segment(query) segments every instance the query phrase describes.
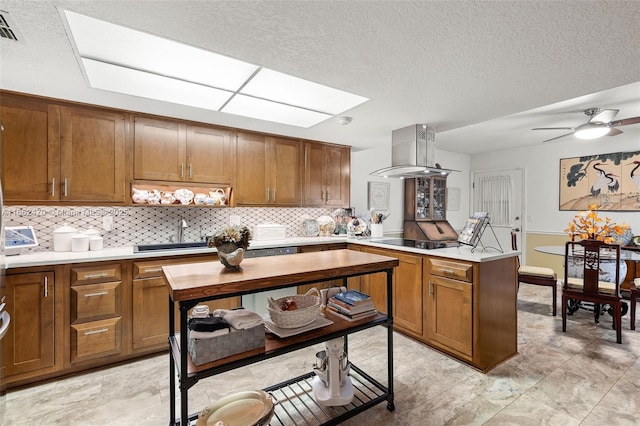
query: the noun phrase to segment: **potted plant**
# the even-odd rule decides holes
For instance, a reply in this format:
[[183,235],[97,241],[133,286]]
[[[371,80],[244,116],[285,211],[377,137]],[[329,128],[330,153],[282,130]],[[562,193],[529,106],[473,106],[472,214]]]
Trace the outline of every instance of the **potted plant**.
[[249,228],[243,225],[229,225],[218,230],[208,239],[208,247],[216,247],[221,263],[227,268],[233,270],[241,270],[240,264],[244,257],[244,252],[249,246],[252,236]]

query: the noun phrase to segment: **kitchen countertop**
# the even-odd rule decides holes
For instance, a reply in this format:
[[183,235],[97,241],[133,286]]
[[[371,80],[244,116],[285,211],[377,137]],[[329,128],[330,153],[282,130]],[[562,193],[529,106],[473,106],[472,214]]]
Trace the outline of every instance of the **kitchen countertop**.
[[[4,262],[7,269],[26,267],[44,266],[73,263],[107,261],[129,259],[144,259],[160,257],[201,254],[216,253],[216,248],[196,248],[134,252],[133,246],[109,248],[97,251],[75,252],[56,252],[52,251],[29,253],[13,256],[4,256]],[[494,250],[485,251],[477,248],[473,254],[470,246],[451,247],[429,250],[407,247],[394,246],[378,242],[374,239],[358,239],[343,237],[304,237],[288,238],[283,240],[261,241],[252,240],[249,249],[269,248],[339,243],[349,242],[355,244],[454,259],[475,262],[485,262],[517,255],[521,252],[507,251],[500,253]]]

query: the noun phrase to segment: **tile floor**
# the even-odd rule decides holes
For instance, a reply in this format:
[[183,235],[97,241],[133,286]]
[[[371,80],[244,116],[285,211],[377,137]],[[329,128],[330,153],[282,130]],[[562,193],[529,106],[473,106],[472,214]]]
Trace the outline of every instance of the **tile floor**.
[[[623,318],[623,344],[616,344],[610,317],[606,314],[599,325],[593,324],[591,312],[581,311],[569,319],[567,333],[561,332],[561,316],[551,317],[548,288],[522,285],[519,294],[519,354],[487,374],[483,374],[403,336],[395,333],[394,344],[396,410],[389,413],[384,402],[344,423],[348,425],[557,425],[640,425],[640,329],[629,331],[629,314]],[[169,416],[168,355],[160,355],[125,365],[84,374],[11,392],[7,396],[7,410],[3,424],[36,426],[55,425],[167,425]],[[191,411],[234,391],[261,388],[310,371],[317,346],[200,381],[190,390],[189,403]],[[350,359],[384,383],[386,375],[386,329],[379,327],[350,336]]]

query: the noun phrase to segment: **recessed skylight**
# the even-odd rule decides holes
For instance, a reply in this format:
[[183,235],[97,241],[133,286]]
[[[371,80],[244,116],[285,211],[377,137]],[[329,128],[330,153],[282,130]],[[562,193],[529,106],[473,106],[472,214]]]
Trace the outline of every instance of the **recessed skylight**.
[[61,9],[61,15],[67,22],[70,36],[90,86],[94,88],[196,107],[302,127],[310,127],[367,101],[367,98],[315,83],[171,40]]
[[307,128],[319,123],[331,117],[331,115],[261,99],[243,95],[237,93],[221,111],[224,112],[275,122],[293,125]]
[[82,62],[86,71],[91,87],[137,96],[212,110],[218,110],[234,93],[171,78],[84,58]]
[[246,94],[256,97],[274,100],[274,101],[335,115],[352,108],[366,101],[366,98],[322,85],[275,71],[263,68],[241,89],[240,93]]

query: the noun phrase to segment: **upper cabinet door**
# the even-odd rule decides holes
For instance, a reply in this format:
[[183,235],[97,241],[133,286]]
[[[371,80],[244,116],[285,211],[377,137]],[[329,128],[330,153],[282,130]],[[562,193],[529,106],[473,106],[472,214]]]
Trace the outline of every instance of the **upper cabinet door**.
[[324,154],[323,173],[326,191],[326,206],[348,207],[350,203],[350,149],[346,147],[342,147],[326,145],[324,148]]
[[305,147],[304,205],[311,206],[349,207],[350,202],[350,148],[346,147],[310,142],[306,142]]
[[188,173],[185,159],[186,125],[178,122],[152,119],[144,117],[135,117],[134,136],[134,179],[170,181],[184,181]]
[[60,189],[62,201],[78,201],[124,203],[125,185],[125,159],[124,114],[115,112],[94,109],[61,107],[61,176]]
[[267,163],[268,173],[270,177],[270,204],[274,204],[282,206],[300,206],[302,197],[302,143],[298,140],[277,138],[267,137],[270,159]]
[[2,180],[5,202],[12,203],[50,201],[60,200],[59,190],[60,176],[60,116],[59,107],[42,101],[3,94],[0,109],[2,128],[0,134],[2,149]]
[[235,168],[234,148],[235,144],[231,131],[213,127],[194,126],[188,125],[186,131],[186,180],[192,182],[232,184]]
[[267,181],[267,141],[264,135],[251,133],[239,132],[237,138],[237,182],[234,191],[236,201],[238,205],[261,205],[268,204],[268,196],[267,191],[271,183]]

